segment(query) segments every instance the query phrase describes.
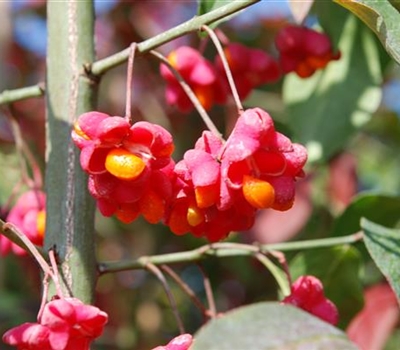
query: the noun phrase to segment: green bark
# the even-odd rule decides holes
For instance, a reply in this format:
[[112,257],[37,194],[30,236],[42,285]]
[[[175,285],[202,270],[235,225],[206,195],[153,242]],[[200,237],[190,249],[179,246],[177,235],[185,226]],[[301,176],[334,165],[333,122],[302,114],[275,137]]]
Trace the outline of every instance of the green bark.
[[47,2],[48,32],[47,78],[46,86],[47,114],[46,180],[47,209],[45,249],[55,246],[61,266],[61,271],[65,289],[70,294],[86,302],[92,302],[96,275],[96,268],[94,234],[94,219],[95,205],[87,189],[87,176],[83,172],[79,164],[79,152],[72,142],[70,136],[73,123],[81,113],[95,109],[96,83],[92,81],[84,74],[83,65],[94,61],[94,15],[93,2],[89,0],[82,1],[69,1],[57,2],[51,1]]

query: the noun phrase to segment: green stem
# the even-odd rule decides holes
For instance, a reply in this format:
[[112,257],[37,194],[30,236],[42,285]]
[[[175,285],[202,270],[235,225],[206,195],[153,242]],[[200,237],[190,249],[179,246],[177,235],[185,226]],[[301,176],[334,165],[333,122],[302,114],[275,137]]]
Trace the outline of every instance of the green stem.
[[181,289],[183,292],[187,294],[194,304],[201,312],[204,316],[208,318],[209,316],[209,312],[197,296],[195,292],[191,289],[189,285],[183,281],[175,271],[167,265],[161,265],[161,269],[170,276]]
[[150,263],[148,263],[146,267],[149,271],[153,273],[161,283],[167,296],[170,305],[174,315],[177,322],[177,324],[181,334],[185,334],[184,326],[178,310],[177,303],[169,285],[164,275],[160,269],[155,265]]
[[257,259],[261,263],[267,268],[274,277],[283,295],[286,296],[290,294],[290,285],[288,280],[283,270],[273,263],[269,258],[264,255],[260,253],[258,253],[254,255]]
[[0,234],[6,237],[11,241],[29,253],[38,263],[41,267],[44,272],[50,275],[52,275],[50,268],[44,258],[44,254],[41,248],[34,245],[27,237],[24,233],[20,231],[17,227],[10,223],[5,222],[0,219]]
[[328,238],[309,240],[280,243],[262,246],[263,247],[268,250],[285,251],[302,250],[320,248],[329,247],[338,245],[351,244],[359,241],[363,239],[363,234],[360,230],[360,232],[345,236]]
[[[188,33],[196,31],[200,29],[202,25],[209,24],[226,17],[260,1],[261,0],[243,0],[241,1],[232,1],[227,4],[201,16],[197,16],[173,28],[142,42],[137,45],[137,52],[143,54],[162,45]],[[128,59],[131,48],[129,47],[124,50],[101,60],[94,62],[88,69],[90,73],[96,76],[100,76],[101,75],[110,69],[123,63]]]
[[144,256],[134,260],[124,261],[117,261],[103,262],[98,265],[99,273],[101,274],[126,270],[145,269],[147,264],[150,263],[154,265],[173,264],[198,261],[206,258],[210,256],[219,257],[246,256],[252,256],[258,252],[265,253],[272,251],[286,251],[310,249],[355,243],[363,238],[362,232],[359,232],[348,236],[321,239],[263,245],[253,245],[233,243],[215,243],[206,245],[190,251],[150,256]]
[[45,248],[49,249],[55,247],[60,267],[60,280],[64,282],[65,295],[72,295],[87,303],[93,300],[96,271],[94,227],[94,216],[95,208],[94,201],[87,189],[87,177],[81,169],[79,159],[79,152],[71,140],[71,131],[73,123],[80,114],[95,109],[96,84],[83,74],[83,67],[85,63],[94,61],[94,15],[93,0],[88,1],[51,1],[47,2],[48,40],[46,97],[47,107],[46,181],[47,204]]
[[30,98],[39,97],[43,96],[45,91],[44,84],[39,84],[37,85],[32,86],[11,90],[4,90],[4,91],[0,93],[0,105],[3,105]]

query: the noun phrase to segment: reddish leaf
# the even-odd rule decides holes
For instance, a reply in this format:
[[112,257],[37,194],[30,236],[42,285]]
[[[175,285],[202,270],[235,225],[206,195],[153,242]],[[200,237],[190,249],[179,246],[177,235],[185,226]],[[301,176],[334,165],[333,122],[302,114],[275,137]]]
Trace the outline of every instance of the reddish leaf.
[[352,199],[356,194],[358,185],[356,172],[357,162],[354,156],[349,153],[342,153],[331,160],[329,167],[329,194],[332,205],[338,211],[344,210],[350,203]]
[[365,300],[364,308],[360,311],[352,321],[347,329],[347,333],[350,339],[359,346],[361,350],[366,350],[373,349],[378,350],[383,349],[386,342],[396,325],[400,317],[400,313],[395,295],[388,284],[382,284],[373,286],[366,290],[364,294]]

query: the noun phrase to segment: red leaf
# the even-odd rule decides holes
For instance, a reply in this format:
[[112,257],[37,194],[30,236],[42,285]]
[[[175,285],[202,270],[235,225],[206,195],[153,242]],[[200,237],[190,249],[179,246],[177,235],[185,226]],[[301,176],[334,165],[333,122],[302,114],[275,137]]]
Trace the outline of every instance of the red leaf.
[[358,313],[347,328],[347,333],[350,339],[359,346],[360,350],[368,350],[370,349],[379,350],[383,349],[386,342],[396,325],[399,319],[400,313],[395,295],[388,284],[381,284],[370,287],[364,292],[365,303],[364,308]]

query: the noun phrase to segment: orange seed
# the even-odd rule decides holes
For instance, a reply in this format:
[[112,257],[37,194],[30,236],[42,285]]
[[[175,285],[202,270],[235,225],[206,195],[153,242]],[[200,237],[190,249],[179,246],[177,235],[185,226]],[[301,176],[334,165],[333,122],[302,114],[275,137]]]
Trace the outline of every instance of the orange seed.
[[194,227],[200,224],[204,221],[204,216],[200,209],[198,207],[194,206],[190,206],[188,207],[187,216],[187,220],[190,226]]
[[133,180],[140,176],[145,168],[146,164],[144,163],[142,159],[135,155],[124,149],[119,148],[115,148],[110,151],[107,155],[105,163],[105,168],[113,175],[118,178],[122,180]]
[[245,175],[243,179],[243,185],[242,190],[245,198],[249,204],[256,208],[260,209],[264,209],[269,208],[273,205],[275,198],[275,192],[273,186],[269,182],[247,175]]
[[45,210],[42,210],[37,213],[37,217],[36,226],[38,235],[43,238],[45,233],[46,215],[46,214]]

